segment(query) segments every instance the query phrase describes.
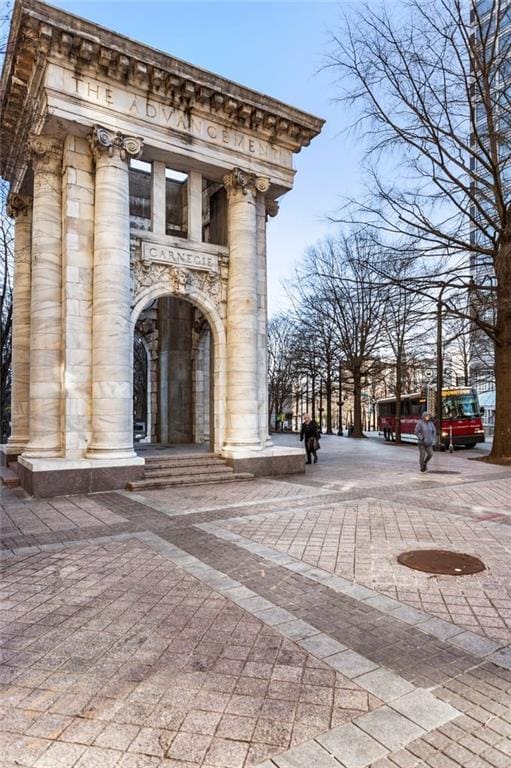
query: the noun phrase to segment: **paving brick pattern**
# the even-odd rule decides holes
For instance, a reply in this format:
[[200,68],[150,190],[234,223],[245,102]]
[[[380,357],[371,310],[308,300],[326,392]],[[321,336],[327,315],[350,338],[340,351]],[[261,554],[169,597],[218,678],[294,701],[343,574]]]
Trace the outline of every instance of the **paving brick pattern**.
[[5,712],[2,723],[4,754],[13,761],[36,766],[76,765],[116,765],[123,755],[148,755],[207,766],[252,765],[379,706],[379,699],[171,563],[143,543],[131,540],[78,547],[12,559],[4,569],[1,619],[4,649],[1,702]]
[[[433,471],[422,477],[417,471],[416,449],[329,438],[324,441],[319,464],[301,477],[149,493],[144,498],[118,493],[35,501],[14,490],[2,493],[2,545],[5,556],[1,591],[0,628],[5,643],[0,678],[0,762],[1,766],[161,768],[370,768],[511,768],[511,660],[507,564],[511,518],[509,470],[467,461],[464,454],[434,456]],[[398,549],[410,545],[466,549],[481,554],[489,567],[483,576],[447,579],[401,571],[393,560]]]
[[[511,590],[509,586],[509,553],[511,545],[511,529],[497,525],[492,521],[481,521],[426,509],[414,509],[402,504],[391,504],[374,499],[330,504],[326,498],[320,508],[288,512],[264,514],[225,522],[226,529],[335,574],[369,587],[418,609],[494,639],[511,641]],[[395,565],[397,554],[411,549],[433,547],[468,552],[481,558],[487,567],[487,571],[456,581],[446,576],[434,576]]]

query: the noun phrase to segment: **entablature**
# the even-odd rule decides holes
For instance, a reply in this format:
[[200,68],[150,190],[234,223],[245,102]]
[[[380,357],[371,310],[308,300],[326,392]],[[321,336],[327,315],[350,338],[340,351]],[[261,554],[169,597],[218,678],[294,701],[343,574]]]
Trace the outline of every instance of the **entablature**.
[[[76,79],[76,89],[92,80],[133,93],[140,103],[155,109],[160,105],[177,116],[186,115],[189,122],[202,120],[252,138],[256,142],[296,153],[319,133],[324,122],[320,119],[221,77],[36,0],[16,0],[6,59],[2,77],[2,119],[0,171],[8,179],[13,177],[19,158],[16,148],[34,124],[33,110],[36,102],[40,113],[44,99],[40,89],[42,79],[49,64],[60,66],[65,71],[71,71]],[[76,93],[78,101],[84,93]],[[170,129],[179,131],[178,125]]]

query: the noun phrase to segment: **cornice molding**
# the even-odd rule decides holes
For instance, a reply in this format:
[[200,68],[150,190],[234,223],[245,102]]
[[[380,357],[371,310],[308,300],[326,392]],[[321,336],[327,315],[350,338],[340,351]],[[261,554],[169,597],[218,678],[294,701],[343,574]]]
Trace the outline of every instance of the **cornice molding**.
[[0,173],[9,180],[15,175],[20,156],[16,149],[27,134],[26,126],[34,124],[33,110],[36,103],[42,108],[40,85],[48,61],[73,70],[81,76],[94,78],[126,88],[147,99],[152,98],[192,116],[206,117],[225,126],[253,132],[254,137],[297,153],[319,133],[324,121],[276,100],[87,21],[59,9],[48,6],[38,0],[18,0],[15,7],[0,89],[1,94]]

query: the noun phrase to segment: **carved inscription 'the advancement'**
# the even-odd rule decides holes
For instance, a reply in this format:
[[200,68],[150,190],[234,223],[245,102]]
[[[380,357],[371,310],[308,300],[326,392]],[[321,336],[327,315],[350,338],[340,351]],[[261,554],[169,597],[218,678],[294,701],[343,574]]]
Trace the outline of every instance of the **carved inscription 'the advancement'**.
[[142,241],[141,246],[142,247],[141,254],[143,261],[149,261],[200,270],[218,272],[218,258],[216,254],[205,253],[158,244]]
[[145,98],[127,88],[123,88],[110,82],[102,82],[91,77],[85,77],[51,64],[47,67],[46,86],[59,93],[65,93],[86,102],[161,128],[173,130],[180,134],[199,139],[210,145],[220,147],[225,150],[232,150],[250,157],[277,164],[287,168],[292,168],[292,154],[290,150],[278,146],[266,139],[240,127],[229,127],[217,124],[213,119],[190,113],[159,100],[155,95]]

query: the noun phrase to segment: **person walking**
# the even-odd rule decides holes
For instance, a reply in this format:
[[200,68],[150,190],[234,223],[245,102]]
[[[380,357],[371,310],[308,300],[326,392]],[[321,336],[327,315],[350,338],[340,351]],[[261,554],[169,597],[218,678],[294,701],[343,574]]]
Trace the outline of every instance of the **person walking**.
[[427,472],[427,465],[433,455],[433,448],[436,438],[436,429],[429,412],[424,412],[421,419],[417,424],[415,428],[415,435],[417,436],[419,449],[419,456],[420,472]]
[[320,429],[316,422],[311,419],[310,415],[306,414],[301,427],[300,437],[300,441],[305,441],[305,448],[307,456],[307,464],[311,464],[311,457],[314,456],[314,463],[318,462],[317,451],[320,447],[319,442]]

